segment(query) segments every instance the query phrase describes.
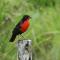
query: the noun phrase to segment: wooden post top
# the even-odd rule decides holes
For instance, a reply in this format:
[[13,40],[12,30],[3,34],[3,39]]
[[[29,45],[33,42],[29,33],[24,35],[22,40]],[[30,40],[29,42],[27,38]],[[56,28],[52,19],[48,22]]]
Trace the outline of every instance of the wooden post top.
[[31,49],[32,41],[30,40],[20,40],[17,42],[18,54],[18,60],[32,60],[32,47]]

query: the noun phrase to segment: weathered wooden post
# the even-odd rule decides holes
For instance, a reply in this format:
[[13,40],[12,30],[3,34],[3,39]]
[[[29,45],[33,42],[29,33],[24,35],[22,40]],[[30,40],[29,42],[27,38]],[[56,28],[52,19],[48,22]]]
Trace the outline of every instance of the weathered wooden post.
[[18,53],[17,51],[18,55],[18,60],[32,60],[32,47],[31,49],[32,41],[30,40],[20,40],[22,41],[19,40],[17,44]]

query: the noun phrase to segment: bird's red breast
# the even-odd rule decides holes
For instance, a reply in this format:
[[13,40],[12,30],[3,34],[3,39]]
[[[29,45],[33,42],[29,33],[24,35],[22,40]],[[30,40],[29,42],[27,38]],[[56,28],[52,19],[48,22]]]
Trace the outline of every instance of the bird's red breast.
[[20,30],[23,32],[25,32],[28,28],[30,24],[29,25],[29,20],[27,20],[23,22],[20,26],[21,26]]

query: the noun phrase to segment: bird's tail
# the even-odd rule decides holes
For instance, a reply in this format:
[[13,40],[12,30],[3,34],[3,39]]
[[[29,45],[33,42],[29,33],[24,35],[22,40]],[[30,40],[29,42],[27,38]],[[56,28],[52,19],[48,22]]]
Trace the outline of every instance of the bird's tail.
[[12,34],[12,36],[10,40],[8,41],[13,42],[15,40],[16,36],[17,35]]

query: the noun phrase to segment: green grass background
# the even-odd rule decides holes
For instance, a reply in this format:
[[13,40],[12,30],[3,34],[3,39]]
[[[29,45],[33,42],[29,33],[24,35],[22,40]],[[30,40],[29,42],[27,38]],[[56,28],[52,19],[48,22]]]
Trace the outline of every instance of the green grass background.
[[23,37],[17,36],[15,41],[12,43],[9,42],[10,36],[11,38],[12,31],[15,26],[21,19],[23,15],[27,14],[31,16],[32,17],[30,21],[30,26],[28,30],[23,35],[25,38],[33,40],[32,41],[32,48],[33,56],[33,60],[60,60],[60,0],[0,0],[0,60],[17,60],[17,52],[16,43],[19,39],[23,39],[21,38]]

